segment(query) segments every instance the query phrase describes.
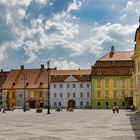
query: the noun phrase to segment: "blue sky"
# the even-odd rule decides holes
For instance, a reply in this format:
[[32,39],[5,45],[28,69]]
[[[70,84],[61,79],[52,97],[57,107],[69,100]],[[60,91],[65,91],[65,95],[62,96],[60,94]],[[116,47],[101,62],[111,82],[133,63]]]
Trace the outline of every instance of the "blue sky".
[[134,50],[134,37],[136,28],[139,26],[138,20],[140,13],[140,0],[19,0],[0,0],[0,7],[1,11],[0,18],[0,63],[1,69],[8,70],[21,67],[19,65],[25,65],[25,68],[38,68],[43,63],[46,67],[46,62],[51,59],[51,67],[58,67],[58,69],[77,69],[79,68],[84,69],[91,68],[95,61],[105,54],[110,51],[111,46],[114,45],[116,50],[120,51],[127,50]]

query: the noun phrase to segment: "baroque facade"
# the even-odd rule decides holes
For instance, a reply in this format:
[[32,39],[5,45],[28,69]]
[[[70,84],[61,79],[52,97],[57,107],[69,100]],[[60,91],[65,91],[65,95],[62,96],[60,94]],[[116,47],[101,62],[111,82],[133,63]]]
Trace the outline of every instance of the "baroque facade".
[[133,52],[129,51],[114,51],[114,47],[112,45],[111,51],[97,61],[96,61],[95,65],[92,66],[91,76],[92,92],[92,108],[101,108],[103,109],[108,108],[112,108],[113,106],[117,106],[120,108],[130,108],[130,107],[133,103],[132,99],[133,93],[133,82],[132,78],[133,68],[133,62],[131,58],[133,54]]

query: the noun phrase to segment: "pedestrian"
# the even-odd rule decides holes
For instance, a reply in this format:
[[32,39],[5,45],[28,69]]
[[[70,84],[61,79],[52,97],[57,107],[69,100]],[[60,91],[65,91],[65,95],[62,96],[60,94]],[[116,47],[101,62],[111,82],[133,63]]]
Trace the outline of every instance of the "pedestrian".
[[115,106],[113,106],[113,110],[112,108],[113,113],[115,113]]
[[119,113],[119,108],[120,107],[116,106],[116,112]]

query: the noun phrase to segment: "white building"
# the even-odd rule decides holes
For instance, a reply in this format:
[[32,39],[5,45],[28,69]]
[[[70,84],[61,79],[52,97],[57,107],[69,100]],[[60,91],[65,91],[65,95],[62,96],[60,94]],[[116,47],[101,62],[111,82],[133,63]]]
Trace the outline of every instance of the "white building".
[[50,95],[50,102],[51,108],[61,107],[66,108],[71,108],[69,107],[76,108],[90,108],[91,106],[91,87],[90,74],[90,70],[55,70],[51,71],[51,76]]

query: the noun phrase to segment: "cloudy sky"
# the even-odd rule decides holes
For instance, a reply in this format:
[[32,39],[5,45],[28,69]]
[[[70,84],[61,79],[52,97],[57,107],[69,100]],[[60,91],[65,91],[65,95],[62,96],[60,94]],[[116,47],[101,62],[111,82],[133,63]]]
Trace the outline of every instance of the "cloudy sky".
[[51,67],[57,66],[59,70],[60,69],[76,69],[80,68],[83,69],[90,68],[95,62],[99,58],[106,53],[110,51],[111,46],[114,45],[116,50],[134,50],[134,39],[135,31],[139,24],[138,20],[140,13],[140,0],[0,0],[0,63],[1,69],[8,70],[21,67],[19,65],[25,65],[25,68],[38,68],[42,64],[46,64],[47,60],[51,60]]

